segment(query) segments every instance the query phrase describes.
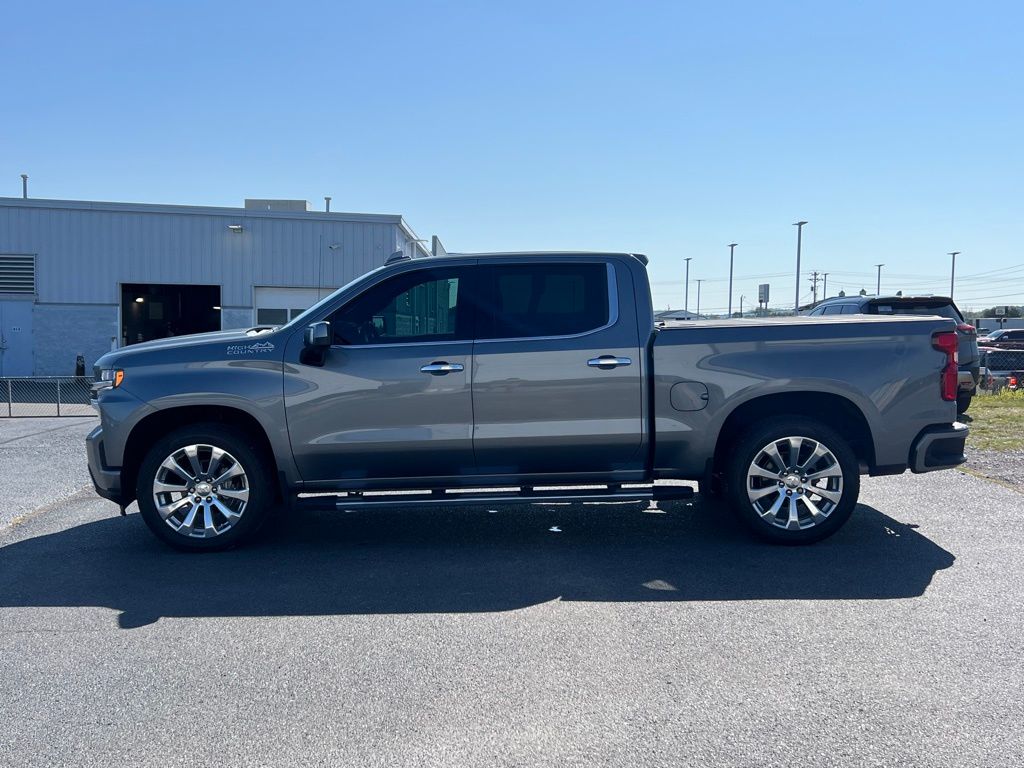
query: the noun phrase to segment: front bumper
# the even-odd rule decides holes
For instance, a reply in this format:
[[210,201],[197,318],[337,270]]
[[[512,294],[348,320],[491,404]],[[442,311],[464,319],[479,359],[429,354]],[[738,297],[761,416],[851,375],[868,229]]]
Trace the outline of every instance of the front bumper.
[[124,495],[122,489],[120,468],[114,468],[106,466],[103,444],[103,433],[102,426],[97,426],[86,438],[86,446],[89,471],[95,489],[98,495],[119,504],[123,503]]
[[955,422],[950,425],[937,425],[925,428],[915,440],[910,451],[909,466],[913,473],[920,473],[953,468],[965,462],[964,448],[969,429],[964,423]]

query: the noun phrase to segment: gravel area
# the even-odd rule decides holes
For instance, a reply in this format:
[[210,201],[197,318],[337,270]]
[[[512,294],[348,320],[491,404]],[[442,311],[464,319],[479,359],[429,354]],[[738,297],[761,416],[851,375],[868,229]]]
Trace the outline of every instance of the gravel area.
[[968,460],[965,467],[986,477],[1001,481],[1024,492],[1024,451],[991,451],[969,448],[967,452]]

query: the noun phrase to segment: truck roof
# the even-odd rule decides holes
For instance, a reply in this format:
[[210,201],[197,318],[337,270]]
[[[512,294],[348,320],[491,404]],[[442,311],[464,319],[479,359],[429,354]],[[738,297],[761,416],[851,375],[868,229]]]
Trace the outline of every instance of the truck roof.
[[[597,257],[632,258],[637,260],[645,266],[650,262],[646,255],[637,253],[594,251],[523,251],[517,252],[503,251],[501,252],[449,252],[441,256],[418,257],[425,260],[441,262],[447,259],[459,260],[468,258],[477,259],[533,258],[543,259],[552,258],[560,259],[591,258]],[[412,260],[408,255],[400,256],[396,253],[387,263]]]

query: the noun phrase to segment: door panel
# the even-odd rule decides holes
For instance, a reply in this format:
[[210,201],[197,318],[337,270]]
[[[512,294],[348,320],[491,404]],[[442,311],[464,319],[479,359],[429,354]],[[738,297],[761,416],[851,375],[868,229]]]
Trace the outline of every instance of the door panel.
[[303,480],[320,482],[466,475],[475,471],[472,444],[472,342],[474,314],[470,308],[472,266],[409,269],[372,285],[329,315],[334,343],[319,366],[301,361],[301,333],[289,345],[284,386],[289,433],[295,459]]
[[0,376],[14,377],[19,376],[31,376],[33,372],[32,345],[32,319],[33,301],[13,300],[0,302]]
[[[640,464],[643,433],[642,394],[642,356],[634,316],[619,316],[618,305],[632,306],[632,287],[627,270],[617,271],[612,262],[602,263],[599,275],[608,300],[600,328],[570,335],[513,339],[478,339],[474,349],[473,397],[474,405],[474,451],[479,472],[487,475],[518,474],[569,474],[637,469]],[[501,323],[505,307],[522,310],[522,328],[540,334],[546,321],[563,330],[579,330],[572,317],[564,316],[575,300],[586,301],[592,289],[563,275],[543,276],[531,284],[532,297],[502,296],[498,275],[551,267],[551,261],[535,266],[520,264],[481,266],[485,307],[491,307]],[[555,288],[560,317],[545,319],[546,295]],[[602,356],[620,358],[618,365],[591,365],[589,361]],[[487,319],[480,317],[481,336],[489,336]],[[510,291],[520,282],[519,278],[506,280]],[[581,264],[570,263],[570,271]]]
[[[452,344],[331,348],[323,366],[301,366],[300,381],[286,382],[286,404],[290,435],[297,465],[304,480],[318,481],[470,474],[473,470],[471,376],[472,342],[466,341]],[[441,374],[421,372],[422,366],[442,361],[464,369]]]

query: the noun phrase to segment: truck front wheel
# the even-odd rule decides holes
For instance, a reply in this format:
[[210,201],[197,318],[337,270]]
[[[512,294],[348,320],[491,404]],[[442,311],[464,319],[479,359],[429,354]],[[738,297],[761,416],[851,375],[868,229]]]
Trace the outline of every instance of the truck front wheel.
[[139,469],[136,489],[139,508],[144,520],[153,533],[168,544],[183,550],[216,550],[228,548],[255,532],[264,521],[273,502],[272,469],[259,448],[244,432],[225,425],[212,423],[186,426],[172,432],[158,441],[150,448]]
[[835,533],[847,520],[855,507],[859,493],[859,466],[854,450],[836,431],[817,421],[798,417],[777,417],[757,423],[740,435],[733,445],[726,471],[725,491],[731,507],[741,520],[758,536],[775,543],[790,544],[806,544],[819,541]]

